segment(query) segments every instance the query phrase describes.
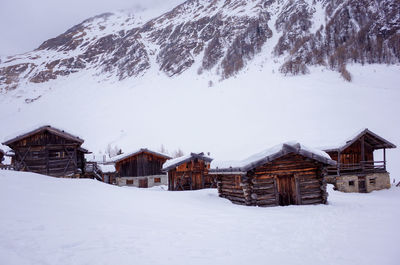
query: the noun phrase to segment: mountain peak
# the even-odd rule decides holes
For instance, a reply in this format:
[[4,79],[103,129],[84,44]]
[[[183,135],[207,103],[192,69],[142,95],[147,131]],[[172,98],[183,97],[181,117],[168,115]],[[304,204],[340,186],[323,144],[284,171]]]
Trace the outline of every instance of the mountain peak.
[[0,92],[14,89],[24,82],[40,83],[86,70],[94,70],[94,74],[123,79],[145,75],[148,70],[153,68],[170,76],[178,75],[190,68],[200,65],[197,73],[210,72],[220,75],[222,79],[232,77],[253,61],[254,57],[276,58],[281,62],[280,71],[284,74],[306,74],[310,65],[321,65],[340,72],[348,81],[352,78],[346,67],[346,63],[381,63],[392,64],[400,62],[400,17],[397,12],[400,8],[400,1],[387,0],[371,2],[366,0],[346,1],[306,0],[228,0],[189,0],[166,13],[152,19],[141,18],[140,13],[131,14],[124,12],[106,13],[90,18],[71,28],[64,33],[43,43],[34,51],[21,55],[9,57],[0,61]]

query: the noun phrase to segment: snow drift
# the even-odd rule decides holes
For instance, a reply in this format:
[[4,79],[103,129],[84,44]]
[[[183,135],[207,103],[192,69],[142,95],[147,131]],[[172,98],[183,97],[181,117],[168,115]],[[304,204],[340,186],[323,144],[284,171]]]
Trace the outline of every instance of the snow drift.
[[40,264],[133,264],[203,264],[207,263],[220,264],[265,264],[266,259],[271,264],[330,264],[340,265],[360,263],[394,265],[398,263],[398,247],[396,243],[400,233],[396,228],[400,213],[400,189],[396,188],[365,194],[346,194],[330,190],[329,205],[262,208],[238,206],[218,197],[216,189],[184,192],[171,192],[160,189],[142,189],[113,186],[92,180],[82,179],[60,179],[29,173],[6,171],[0,171],[0,213],[0,263],[9,265]]

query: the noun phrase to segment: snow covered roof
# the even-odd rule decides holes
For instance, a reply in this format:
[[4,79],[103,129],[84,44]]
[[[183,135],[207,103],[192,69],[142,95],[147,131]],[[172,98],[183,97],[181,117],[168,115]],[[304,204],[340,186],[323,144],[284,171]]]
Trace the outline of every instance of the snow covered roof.
[[182,164],[192,160],[197,159],[195,158],[209,162],[210,162],[214,159],[203,154],[205,153],[202,152],[200,153],[191,153],[187,155],[182,156],[174,159],[171,159],[167,161],[163,164],[162,170],[165,171],[167,171],[176,167]]
[[325,152],[342,151],[349,147],[363,136],[365,136],[365,139],[368,143],[371,146],[375,149],[392,148],[396,148],[396,145],[395,145],[378,135],[374,133],[367,128],[366,128],[359,131],[351,137],[347,139],[343,142],[333,147],[329,147],[323,148]]
[[165,154],[147,149],[148,148],[142,148],[133,152],[127,153],[122,154],[111,158],[111,161],[116,163],[125,159],[129,157],[137,155],[144,152],[150,153],[157,156],[162,157],[166,159],[171,159],[171,157]]
[[21,134],[17,136],[5,141],[3,144],[5,145],[9,145],[13,143],[18,141],[35,134],[42,131],[47,131],[51,133],[70,140],[77,142],[81,144],[85,141],[79,137],[66,132],[64,130],[58,129],[49,125],[45,125],[37,128],[33,130]]
[[303,156],[307,157],[328,165],[336,165],[336,162],[330,158],[330,157],[326,152],[316,149],[307,147],[297,142],[289,142],[280,144],[256,154],[251,156],[246,159],[239,161],[212,161],[210,172],[246,172],[257,167],[277,159],[285,155],[292,153],[299,154]]
[[115,173],[116,171],[115,165],[113,164],[97,164],[97,166],[102,173]]

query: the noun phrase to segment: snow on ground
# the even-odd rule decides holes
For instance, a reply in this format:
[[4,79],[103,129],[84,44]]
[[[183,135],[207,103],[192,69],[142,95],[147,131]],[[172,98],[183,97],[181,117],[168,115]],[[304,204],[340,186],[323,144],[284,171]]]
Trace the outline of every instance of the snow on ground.
[[160,189],[142,189],[113,186],[87,179],[60,179],[29,173],[6,171],[0,171],[0,264],[15,265],[34,264],[120,264],[266,264],[339,264],[398,264],[398,239],[400,235],[398,220],[400,216],[400,187],[366,194],[346,194],[329,190],[329,205],[262,208],[239,206],[217,196],[217,191],[209,189],[197,191],[171,192]]

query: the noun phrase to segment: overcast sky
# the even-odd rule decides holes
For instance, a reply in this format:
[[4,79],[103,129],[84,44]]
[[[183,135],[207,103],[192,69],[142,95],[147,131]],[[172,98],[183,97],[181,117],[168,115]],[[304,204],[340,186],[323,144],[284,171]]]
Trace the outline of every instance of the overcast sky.
[[11,55],[30,51],[38,47],[43,41],[56,36],[64,32],[71,27],[92,16],[106,12],[111,12],[117,10],[133,9],[138,6],[146,8],[156,8],[159,10],[165,9],[166,10],[184,1],[185,0],[86,0],[0,0],[0,55]]

